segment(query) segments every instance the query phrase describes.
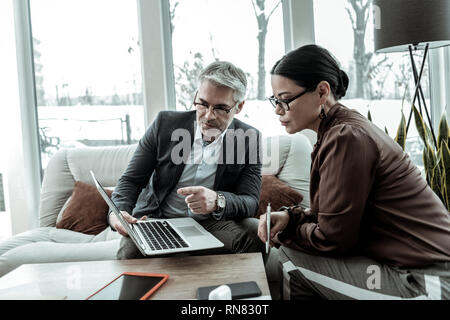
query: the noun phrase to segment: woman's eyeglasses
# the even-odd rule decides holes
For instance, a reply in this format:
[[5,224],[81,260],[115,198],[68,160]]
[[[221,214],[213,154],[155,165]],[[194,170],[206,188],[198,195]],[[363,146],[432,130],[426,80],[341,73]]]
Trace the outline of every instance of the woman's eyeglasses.
[[285,111],[289,111],[290,110],[289,103],[299,98],[306,93],[310,91],[307,88],[306,90],[295,96],[291,98],[287,99],[279,99],[274,96],[269,97],[268,100],[271,102],[272,106],[276,109],[278,105],[279,106]]

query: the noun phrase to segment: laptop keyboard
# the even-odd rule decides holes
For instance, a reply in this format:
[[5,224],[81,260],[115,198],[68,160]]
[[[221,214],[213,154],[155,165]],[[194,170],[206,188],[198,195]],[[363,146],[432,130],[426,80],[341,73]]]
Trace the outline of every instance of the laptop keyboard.
[[156,250],[173,249],[179,248],[190,247],[173,228],[165,221],[156,221],[152,220],[138,223],[136,225],[141,231],[145,239],[149,245],[152,250]]

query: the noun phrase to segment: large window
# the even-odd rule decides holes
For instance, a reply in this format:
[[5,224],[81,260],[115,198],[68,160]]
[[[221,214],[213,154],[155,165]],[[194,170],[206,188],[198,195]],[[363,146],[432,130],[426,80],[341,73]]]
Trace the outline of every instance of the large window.
[[136,1],[120,0],[42,0],[30,2],[36,93],[38,108],[40,147],[43,170],[52,155],[60,148],[128,144],[136,142],[144,134],[144,126],[137,10]]
[[[402,109],[407,122],[409,114],[415,87],[409,53],[374,54],[372,8],[370,4],[372,0],[314,0],[316,43],[328,49],[340,61],[342,69],[347,72],[350,79],[349,90],[343,100],[343,104],[358,111],[366,117],[369,110],[374,123],[383,130],[387,130],[390,136],[394,138],[401,119]],[[408,133],[405,150],[410,156],[414,163],[423,171],[422,153],[423,147],[412,116]],[[430,107],[429,92],[428,69],[425,68],[421,83],[428,108]],[[419,51],[414,54],[416,65],[420,66],[424,51]]]
[[191,110],[193,100],[197,86],[196,79],[202,69],[215,60],[224,60],[232,62],[246,72],[249,84],[247,99],[243,111],[236,117],[260,129],[265,136],[286,134],[266,98],[272,94],[269,72],[274,63],[284,55],[284,42],[281,0],[170,0],[170,6],[176,99],[177,110]]

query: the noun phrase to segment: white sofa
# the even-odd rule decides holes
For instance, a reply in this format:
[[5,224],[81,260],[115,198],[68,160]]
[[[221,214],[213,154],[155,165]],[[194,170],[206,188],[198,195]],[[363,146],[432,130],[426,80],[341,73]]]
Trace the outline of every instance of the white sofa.
[[[39,215],[40,227],[14,236],[0,243],[0,277],[22,264],[38,263],[104,260],[116,259],[116,253],[118,249],[121,236],[109,228],[97,235],[88,235],[73,231],[54,228],[61,215],[64,207],[72,193],[76,181],[81,181],[89,184],[93,184],[88,170],[93,170],[100,182],[107,187],[114,187],[117,181],[125,169],[137,145],[115,147],[98,147],[67,149],[58,151],[51,160],[46,169],[41,189]],[[309,208],[309,174],[311,162],[310,155],[312,147],[309,139],[301,133],[289,136],[277,136],[263,139],[263,174],[273,174],[304,196],[303,204]]]

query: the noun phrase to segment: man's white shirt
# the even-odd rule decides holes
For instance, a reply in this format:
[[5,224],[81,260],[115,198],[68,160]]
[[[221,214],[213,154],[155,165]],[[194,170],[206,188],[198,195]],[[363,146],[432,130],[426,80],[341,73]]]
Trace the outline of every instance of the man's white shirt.
[[223,144],[223,139],[228,129],[224,130],[212,143],[204,143],[199,123],[197,123],[194,139],[190,153],[182,174],[176,186],[168,195],[161,205],[161,210],[165,218],[172,218],[189,216],[200,221],[206,219],[211,215],[195,214],[187,207],[185,200],[186,196],[180,195],[176,192],[179,188],[191,186],[202,186],[209,189],[213,189],[218,162],[221,158],[221,152]]

